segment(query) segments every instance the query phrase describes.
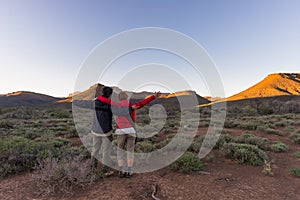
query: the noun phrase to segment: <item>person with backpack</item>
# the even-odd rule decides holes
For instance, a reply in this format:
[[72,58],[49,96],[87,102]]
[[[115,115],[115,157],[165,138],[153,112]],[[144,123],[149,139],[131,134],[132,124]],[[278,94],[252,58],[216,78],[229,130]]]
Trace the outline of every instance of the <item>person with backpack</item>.
[[[135,128],[136,116],[135,109],[130,113],[130,116],[116,116],[116,126],[117,128],[115,132],[117,136],[117,145],[118,147],[117,156],[119,171],[119,175],[121,178],[128,177],[132,177],[132,169],[134,161],[134,150],[136,138],[136,132]],[[141,101],[133,104],[128,101],[128,95],[124,92],[119,92],[118,97],[120,102],[118,103],[114,102],[109,99],[102,96],[98,96],[97,99],[101,102],[105,103],[109,105],[115,106],[120,108],[133,107],[136,109],[139,109],[146,105],[155,99],[155,98],[160,96],[160,92],[155,93]],[[124,164],[125,157],[125,153],[127,153],[127,168],[125,168],[125,162]],[[126,150],[125,148],[126,145]]]

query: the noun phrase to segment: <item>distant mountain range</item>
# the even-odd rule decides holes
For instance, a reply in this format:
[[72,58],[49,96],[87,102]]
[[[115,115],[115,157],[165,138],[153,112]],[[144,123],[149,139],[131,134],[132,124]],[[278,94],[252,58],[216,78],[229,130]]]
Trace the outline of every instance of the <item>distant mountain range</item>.
[[[223,100],[231,101],[255,98],[271,97],[291,95],[300,95],[300,73],[277,73],[275,74],[270,74],[263,80],[251,87],[237,94],[225,99],[220,99]],[[100,88],[100,92],[104,85],[100,84],[95,84],[86,90],[82,92],[76,92],[68,97],[64,98],[58,98],[47,95],[32,92],[22,91],[11,93],[3,95],[0,95],[0,107],[32,106],[45,104],[52,103],[71,103],[72,98],[85,100],[89,100],[94,98],[96,88]],[[207,104],[213,101],[218,101],[220,98],[204,97],[200,96],[194,91],[186,90],[188,91],[181,91],[173,93],[163,93],[160,98],[156,99],[154,103],[161,104],[175,104],[179,102],[183,102],[184,106],[195,106],[192,96],[196,96],[198,101],[197,103],[198,105]],[[130,97],[132,102],[138,101],[152,94],[151,92],[134,92],[126,91]],[[121,91],[118,87],[113,87],[114,91],[117,93]]]
[[4,95],[0,95],[0,107],[9,107],[26,106],[30,106],[41,105],[43,104],[56,102],[62,99],[43,94],[36,93],[32,92],[24,91],[19,91],[17,92],[9,93]]
[[[159,104],[174,104],[174,105],[179,103],[184,107],[188,107],[195,106],[201,104],[205,104],[210,103],[210,101],[200,96],[194,91],[187,90],[185,91],[181,91],[173,93],[162,93],[161,97],[157,98],[154,102],[150,103],[150,105],[154,103]],[[104,86],[105,85],[99,84],[95,84],[88,89],[82,92],[75,94],[73,97],[71,96],[58,102],[71,102],[72,99],[90,100],[94,98],[95,92],[98,87],[99,91],[101,91]],[[132,102],[136,102],[141,100],[147,97],[148,96],[154,94],[151,92],[138,92],[125,91],[128,95],[130,97],[130,101]],[[114,95],[118,94],[118,93],[122,90],[117,87],[113,87],[114,92],[113,97],[115,100]],[[196,103],[194,99],[195,95],[197,99]]]

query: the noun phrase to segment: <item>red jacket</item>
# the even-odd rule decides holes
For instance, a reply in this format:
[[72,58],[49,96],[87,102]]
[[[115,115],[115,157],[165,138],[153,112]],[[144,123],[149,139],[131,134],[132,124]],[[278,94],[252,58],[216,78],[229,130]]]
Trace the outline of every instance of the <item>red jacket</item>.
[[[102,96],[98,96],[97,99],[102,102],[113,106],[122,107],[138,106],[140,108],[141,108],[149,103],[156,98],[154,96],[153,94],[152,96],[148,97],[141,101],[134,104],[131,103],[127,100],[121,100],[120,103],[118,103],[114,102],[109,99]],[[132,125],[128,119],[124,116],[116,116],[116,125],[118,129],[127,128],[132,127]],[[133,121],[136,122],[136,114],[134,110],[131,114],[130,114]]]

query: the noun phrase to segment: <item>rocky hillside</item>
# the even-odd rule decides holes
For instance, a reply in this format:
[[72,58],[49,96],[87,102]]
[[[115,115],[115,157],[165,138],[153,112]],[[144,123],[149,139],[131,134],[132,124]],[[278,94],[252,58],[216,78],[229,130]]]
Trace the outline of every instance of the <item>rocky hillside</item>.
[[253,86],[239,93],[228,98],[226,99],[229,100],[236,100],[249,98],[266,97],[278,96],[287,95],[300,95],[300,73],[277,73],[275,74],[271,74],[261,81]]

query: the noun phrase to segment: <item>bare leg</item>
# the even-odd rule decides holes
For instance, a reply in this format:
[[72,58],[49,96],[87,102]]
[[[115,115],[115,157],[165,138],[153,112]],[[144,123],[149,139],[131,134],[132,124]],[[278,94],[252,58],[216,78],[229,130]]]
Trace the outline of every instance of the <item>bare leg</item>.
[[124,151],[125,147],[126,135],[117,135],[117,139],[118,145],[117,155],[119,170],[120,177],[125,177],[123,176],[124,174],[124,161],[125,153]]
[[134,154],[135,140],[136,138],[132,136],[128,135],[130,136],[127,136],[127,145],[126,143],[127,149],[127,164],[128,168],[127,170],[130,176],[131,174],[131,173],[134,161]]

